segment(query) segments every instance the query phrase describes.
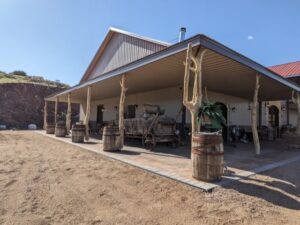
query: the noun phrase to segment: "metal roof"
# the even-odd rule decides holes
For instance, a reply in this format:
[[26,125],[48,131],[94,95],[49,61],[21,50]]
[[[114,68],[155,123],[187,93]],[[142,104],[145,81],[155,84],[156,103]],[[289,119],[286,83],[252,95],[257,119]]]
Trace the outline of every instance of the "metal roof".
[[[60,93],[50,96],[45,99],[51,100],[53,97],[67,94],[68,93],[88,86],[94,84],[104,81],[110,78],[116,77],[122,74],[137,70],[152,63],[162,61],[169,57],[180,53],[184,53],[187,47],[188,43],[192,43],[192,45],[195,49],[206,48],[226,58],[236,62],[240,65],[245,67],[252,71],[259,73],[270,80],[273,85],[275,82],[286,87],[294,90],[300,93],[300,86],[290,81],[275,73],[271,70],[261,65],[231,49],[204,35],[199,34],[176,44],[170,46],[162,50],[135,61],[113,70],[103,74],[100,76],[82,83]],[[239,89],[238,84],[229,86],[234,89]],[[224,76],[228,76],[228,80],[234,77],[230,77],[230,74],[224,74]],[[180,64],[181,66],[184,64]],[[249,74],[251,76],[253,75]]]
[[269,69],[278,74],[286,78],[295,77],[300,76],[300,61],[295,61],[297,62],[292,62],[278,65],[270,66]]
[[118,33],[129,36],[139,39],[156,44],[157,45],[167,47],[171,45],[170,43],[165,42],[150,38],[139,35],[123,30],[114,27],[110,27],[102,42],[92,60],[85,72],[80,81],[80,83],[84,82],[89,76],[94,67],[97,63],[104,51],[105,51],[106,47],[111,39],[113,35],[113,34]]

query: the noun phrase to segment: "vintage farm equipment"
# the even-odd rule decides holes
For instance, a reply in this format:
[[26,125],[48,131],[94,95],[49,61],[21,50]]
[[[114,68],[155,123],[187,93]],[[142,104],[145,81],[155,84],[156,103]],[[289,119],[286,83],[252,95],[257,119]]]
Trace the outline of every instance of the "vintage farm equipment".
[[125,119],[125,137],[130,138],[141,139],[143,145],[144,147],[154,149],[157,143],[168,143],[173,147],[177,147],[179,139],[176,130],[176,121],[172,118],[165,115],[163,110],[161,110],[159,106],[155,105],[144,105],[143,115],[139,118]]

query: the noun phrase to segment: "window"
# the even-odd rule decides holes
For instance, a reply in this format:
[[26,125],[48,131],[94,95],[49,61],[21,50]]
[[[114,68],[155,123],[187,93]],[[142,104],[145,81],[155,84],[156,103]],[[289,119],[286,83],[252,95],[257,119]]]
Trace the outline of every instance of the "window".
[[136,106],[134,105],[127,105],[126,107],[125,105],[124,113],[124,117],[129,119],[130,118],[135,118],[136,114]]

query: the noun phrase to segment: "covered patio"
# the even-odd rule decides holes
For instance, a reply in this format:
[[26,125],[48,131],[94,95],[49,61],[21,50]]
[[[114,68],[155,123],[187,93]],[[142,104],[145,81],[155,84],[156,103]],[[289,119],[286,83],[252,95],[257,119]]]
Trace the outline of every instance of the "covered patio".
[[[260,111],[256,114],[261,115],[261,107],[256,108],[257,102],[281,100],[286,100],[291,99],[292,91],[300,92],[300,87],[269,70],[265,67],[213,40],[203,35],[197,35],[165,49],[130,63],[73,87],[65,91],[49,97],[44,100],[48,101],[80,103],[83,109],[85,125],[90,120],[90,107],[91,103],[107,99],[120,99],[121,88],[120,85],[121,77],[126,77],[126,90],[125,106],[128,100],[126,98],[134,95],[151,91],[166,90],[173,87],[182,88],[183,84],[184,68],[183,63],[186,57],[186,50],[189,43],[193,46],[193,54],[197,57],[200,51],[206,49],[201,65],[202,69],[202,87],[207,89],[210,97],[210,93],[215,93],[226,96],[223,98],[233,98],[238,101],[243,102],[250,102],[253,112]],[[182,106],[182,90],[175,93],[176,104]],[[189,115],[187,112],[187,119],[181,121],[182,124],[188,123]],[[255,95],[256,86],[260,87]],[[260,76],[259,83],[257,83],[257,76]],[[120,113],[123,107],[119,107],[119,115]],[[232,125],[227,120],[227,126]]]

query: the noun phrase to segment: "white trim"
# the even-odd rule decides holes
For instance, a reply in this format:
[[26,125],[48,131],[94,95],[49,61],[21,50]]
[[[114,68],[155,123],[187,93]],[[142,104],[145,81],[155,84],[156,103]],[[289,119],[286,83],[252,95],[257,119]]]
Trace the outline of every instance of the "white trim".
[[133,33],[117,28],[113,27],[109,27],[109,31],[115,32],[130,36],[140,39],[150,42],[151,42],[161,45],[168,47],[169,46],[173,44],[165,42],[159,40],[143,36]]

